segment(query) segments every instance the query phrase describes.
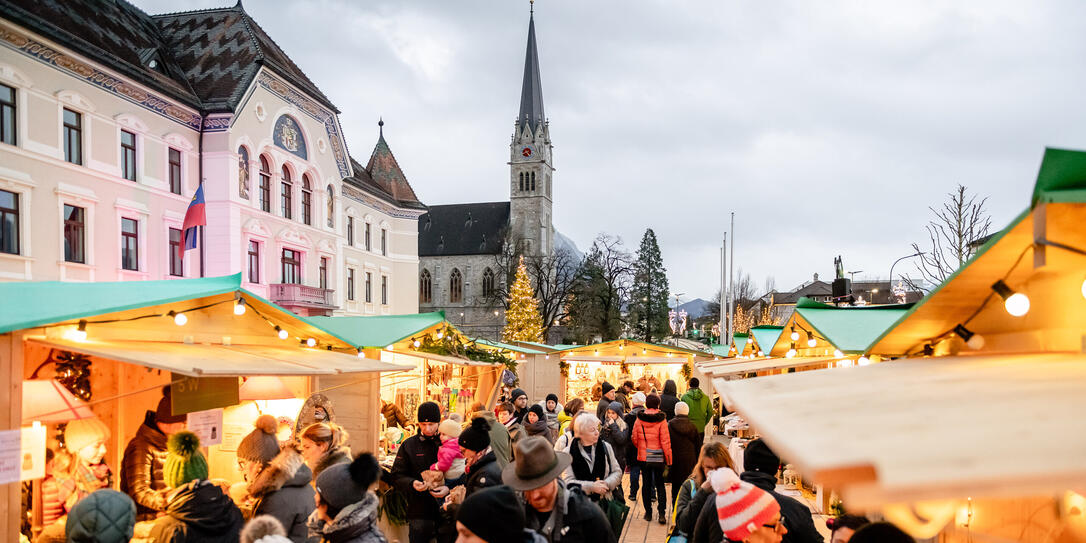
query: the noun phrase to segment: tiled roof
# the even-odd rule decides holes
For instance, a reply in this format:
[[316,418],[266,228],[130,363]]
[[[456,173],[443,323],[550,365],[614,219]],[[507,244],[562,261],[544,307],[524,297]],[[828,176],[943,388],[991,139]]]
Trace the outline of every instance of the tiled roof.
[[543,99],[537,47],[536,43],[533,13],[530,19],[522,87],[522,91],[519,114],[517,120],[520,127],[528,125],[533,133],[537,130],[539,124],[546,122]]
[[367,164],[366,170],[374,183],[387,193],[392,195],[398,202],[420,204],[419,200],[398,164],[387,143],[383,136],[383,130]]
[[419,217],[419,256],[479,255],[500,253],[510,217],[510,202],[490,202],[433,206],[429,206],[429,212]]
[[352,169],[354,173],[351,177],[344,178],[344,182],[365,191],[374,196],[394,205],[407,208],[425,209],[425,205],[414,198],[414,193],[408,185],[412,199],[406,200],[401,200],[386,190],[378,183],[373,178],[367,168],[352,157],[350,160]]

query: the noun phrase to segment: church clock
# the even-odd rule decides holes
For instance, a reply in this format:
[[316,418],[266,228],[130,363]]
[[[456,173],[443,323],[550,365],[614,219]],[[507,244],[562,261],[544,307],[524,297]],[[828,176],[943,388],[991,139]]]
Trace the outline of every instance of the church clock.
[[527,158],[532,158],[535,152],[532,146],[528,145],[522,148],[521,153],[522,157]]

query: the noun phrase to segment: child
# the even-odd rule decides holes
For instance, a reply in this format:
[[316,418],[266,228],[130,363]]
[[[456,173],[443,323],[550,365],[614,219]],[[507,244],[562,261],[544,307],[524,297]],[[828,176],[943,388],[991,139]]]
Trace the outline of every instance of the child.
[[458,438],[462,430],[462,426],[453,419],[446,419],[440,423],[439,428],[440,438],[442,443],[438,452],[438,460],[430,469],[444,472],[445,486],[452,487],[459,484],[465,470],[465,460],[460,451]]

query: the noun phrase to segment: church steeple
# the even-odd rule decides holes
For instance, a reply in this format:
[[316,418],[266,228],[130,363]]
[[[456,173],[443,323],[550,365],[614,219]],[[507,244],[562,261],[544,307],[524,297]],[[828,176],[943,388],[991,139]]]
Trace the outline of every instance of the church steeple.
[[534,4],[533,6],[529,26],[519,114],[517,118],[518,127],[522,130],[527,125],[534,134],[540,125],[546,122],[544,111],[543,98],[537,49],[534,24]]

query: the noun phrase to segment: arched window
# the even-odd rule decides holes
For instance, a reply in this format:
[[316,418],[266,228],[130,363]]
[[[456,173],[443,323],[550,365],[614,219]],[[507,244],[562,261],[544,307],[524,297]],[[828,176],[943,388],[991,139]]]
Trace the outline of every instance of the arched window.
[[292,219],[292,191],[293,187],[290,170],[285,164],[282,169],[281,200],[282,216],[287,219]]
[[270,186],[271,178],[270,165],[268,159],[262,155],[260,157],[260,175],[259,198],[260,209],[265,212],[270,212]]
[[430,272],[424,269],[420,275],[420,288],[419,293],[420,303],[432,303],[432,280]]
[[248,200],[250,196],[250,174],[249,153],[247,147],[240,146],[238,150],[239,159],[238,164],[239,196],[243,199]]
[[449,299],[450,303],[458,303],[462,301],[463,295],[463,282],[461,272],[457,269],[454,268],[450,275],[450,280]]
[[302,222],[307,225],[312,225],[312,212],[311,208],[312,202],[311,184],[308,174],[304,174],[302,180]]
[[530,187],[530,191],[534,192],[536,189],[536,174],[533,170],[533,172],[531,172]]
[[334,215],[335,203],[335,194],[333,186],[330,183],[327,187],[327,226],[331,228],[335,228],[335,219]]
[[525,175],[524,172],[520,172],[518,178],[519,176],[519,190],[522,191],[525,189],[525,185],[524,180]]
[[494,273],[489,267],[484,270],[482,277],[482,294],[484,297],[488,297],[494,294]]

